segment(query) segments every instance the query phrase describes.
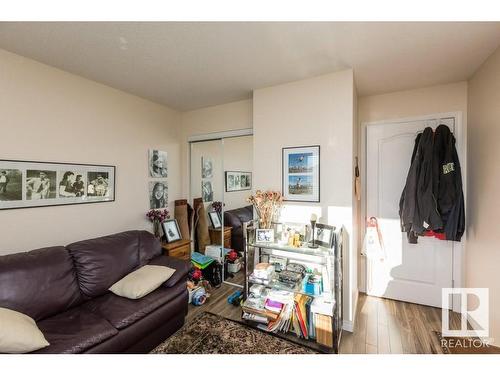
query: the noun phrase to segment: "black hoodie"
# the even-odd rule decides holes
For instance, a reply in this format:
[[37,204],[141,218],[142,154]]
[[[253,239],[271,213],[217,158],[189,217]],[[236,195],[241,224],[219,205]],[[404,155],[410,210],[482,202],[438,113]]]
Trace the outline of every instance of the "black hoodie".
[[417,243],[417,235],[424,235],[426,230],[432,230],[439,233],[444,232],[447,240],[460,241],[465,227],[464,205],[460,165],[455,146],[455,138],[447,126],[439,125],[434,133],[430,127],[424,129],[423,133],[418,135],[414,147],[411,164],[400,201],[400,214],[402,231],[407,232],[409,243]]
[[434,135],[433,156],[433,193],[437,200],[437,206],[443,222],[443,231],[447,240],[460,241],[465,229],[465,219],[463,189],[462,183],[461,168],[455,144],[456,144],[455,137],[446,125],[439,125],[436,130]]

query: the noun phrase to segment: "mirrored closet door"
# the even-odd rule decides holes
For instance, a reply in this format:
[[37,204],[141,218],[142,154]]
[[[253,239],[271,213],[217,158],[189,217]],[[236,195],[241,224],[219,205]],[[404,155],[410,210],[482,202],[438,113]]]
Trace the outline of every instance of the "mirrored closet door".
[[[209,272],[214,274],[215,279],[220,273],[220,282],[241,286],[244,284],[243,267],[244,233],[242,224],[253,219],[253,210],[247,201],[253,190],[253,135],[202,140],[190,142],[190,201],[194,210],[194,215],[192,233],[193,251],[219,260],[220,270],[212,269],[216,267],[212,264]],[[207,260],[200,256],[200,263]]]

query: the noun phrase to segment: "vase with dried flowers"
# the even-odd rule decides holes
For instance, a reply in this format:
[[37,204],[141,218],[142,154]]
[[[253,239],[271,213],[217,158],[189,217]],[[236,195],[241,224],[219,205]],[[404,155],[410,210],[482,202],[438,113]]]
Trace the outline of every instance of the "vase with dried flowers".
[[146,216],[153,224],[154,232],[154,236],[159,239],[161,238],[160,228],[162,223],[166,220],[170,218],[169,210],[165,208],[166,209],[160,209],[158,210],[152,209],[147,212]]
[[257,190],[256,193],[248,198],[247,201],[253,204],[259,218],[259,227],[263,229],[270,229],[273,222],[278,222],[283,202],[283,198],[281,192],[275,191],[265,191]]

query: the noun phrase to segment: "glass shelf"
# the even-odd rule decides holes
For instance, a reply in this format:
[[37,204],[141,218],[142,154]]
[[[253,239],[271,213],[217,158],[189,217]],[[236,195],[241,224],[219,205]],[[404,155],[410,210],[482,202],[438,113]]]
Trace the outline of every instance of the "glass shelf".
[[333,249],[328,248],[320,246],[317,248],[310,248],[306,246],[296,247],[291,246],[282,244],[275,242],[271,243],[265,242],[254,242],[246,244],[250,247],[259,248],[264,249],[286,251],[303,255],[320,256],[333,256]]
[[249,277],[248,279],[248,283],[251,284],[255,284],[262,285],[267,288],[274,290],[281,290],[291,292],[308,296],[315,298],[322,296],[324,294],[314,294],[306,292],[302,289],[302,283],[297,283],[296,287],[292,288],[288,287],[282,283],[278,280],[274,279],[272,280],[267,284],[265,284]]

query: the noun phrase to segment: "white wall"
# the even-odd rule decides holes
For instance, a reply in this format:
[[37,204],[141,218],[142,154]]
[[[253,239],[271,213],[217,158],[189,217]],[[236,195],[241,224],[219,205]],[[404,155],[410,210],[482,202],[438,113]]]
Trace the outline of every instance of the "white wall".
[[[268,189],[281,191],[281,182],[282,148],[292,146],[320,145],[321,203],[287,203],[282,220],[307,222],[312,212],[317,212],[324,222],[338,226],[345,225],[351,240],[356,236],[352,221],[353,211],[353,189],[352,172],[354,148],[354,86],[352,69],[340,72],[254,91],[253,117],[254,133],[254,189]],[[345,296],[344,307],[344,320],[352,323],[354,308],[353,296],[357,293],[356,262],[351,261],[356,258],[354,249],[352,245],[347,251],[346,267],[344,271]]]
[[180,119],[179,113],[162,106],[8,52],[0,50],[0,115],[1,159],[10,159],[116,165],[116,202],[106,203],[22,209],[0,211],[0,255],[53,245],[64,245],[74,241],[131,229],[152,229],[151,224],[145,220],[145,213],[149,209],[147,164],[149,148],[158,148],[168,151],[169,175],[168,179],[170,203],[181,196],[179,127]]
[[469,82],[469,94],[468,163],[467,199],[468,203],[467,220],[466,261],[466,286],[471,288],[484,287],[489,288],[490,320],[490,336],[495,339],[494,345],[500,346],[500,242],[498,218],[500,203],[499,187],[500,179],[500,167],[499,169],[500,151],[499,143],[500,137],[500,48],[480,67]]

